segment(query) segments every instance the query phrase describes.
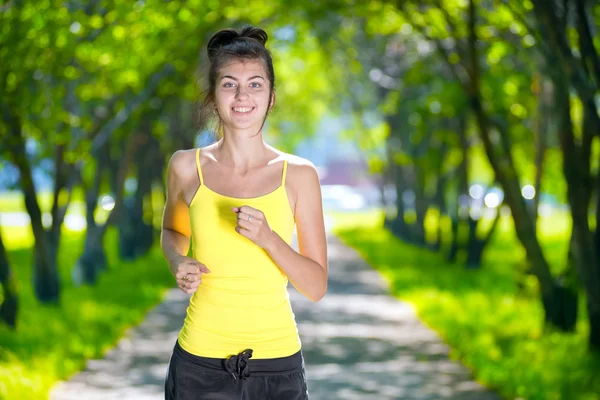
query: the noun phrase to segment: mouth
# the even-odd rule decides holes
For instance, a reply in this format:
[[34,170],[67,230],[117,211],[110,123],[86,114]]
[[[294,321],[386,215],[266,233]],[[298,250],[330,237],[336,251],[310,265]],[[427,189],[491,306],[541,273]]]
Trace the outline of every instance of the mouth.
[[254,112],[255,107],[245,106],[241,106],[239,107],[233,107],[232,110],[235,113],[233,114],[245,115],[250,114],[253,110]]

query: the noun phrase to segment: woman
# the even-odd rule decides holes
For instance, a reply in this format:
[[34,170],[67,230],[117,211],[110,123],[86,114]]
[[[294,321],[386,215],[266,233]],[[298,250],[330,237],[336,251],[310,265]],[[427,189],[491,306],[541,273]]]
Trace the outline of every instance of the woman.
[[[263,141],[262,130],[267,116],[275,103],[275,78],[271,56],[265,46],[268,36],[262,29],[247,27],[238,32],[230,29],[219,31],[209,40],[208,51],[210,64],[207,95],[200,109],[201,115],[213,114],[223,135],[217,143],[200,149],[179,151],[171,157],[167,175],[167,198],[163,219],[161,242],[163,252],[180,289],[191,296],[186,317],[171,358],[165,386],[166,399],[210,399],[293,400],[307,399],[308,395],[301,346],[287,291],[288,279],[302,293],[314,302],[320,300],[327,290],[327,251],[319,180],[314,166],[307,160],[278,151]],[[290,247],[295,224],[300,253]],[[191,239],[193,256],[187,257]]]

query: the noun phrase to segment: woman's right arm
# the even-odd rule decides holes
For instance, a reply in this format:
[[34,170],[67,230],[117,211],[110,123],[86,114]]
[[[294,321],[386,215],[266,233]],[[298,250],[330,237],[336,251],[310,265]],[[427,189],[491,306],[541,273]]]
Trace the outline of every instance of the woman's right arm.
[[161,248],[172,273],[176,277],[178,285],[183,291],[189,294],[195,292],[201,281],[201,273],[209,273],[208,269],[202,264],[191,258],[187,257],[190,245],[191,232],[189,208],[184,198],[184,189],[194,184],[193,175],[188,171],[195,171],[195,168],[189,168],[189,154],[184,151],[176,151],[171,158],[167,169],[166,200],[163,216],[161,232]]

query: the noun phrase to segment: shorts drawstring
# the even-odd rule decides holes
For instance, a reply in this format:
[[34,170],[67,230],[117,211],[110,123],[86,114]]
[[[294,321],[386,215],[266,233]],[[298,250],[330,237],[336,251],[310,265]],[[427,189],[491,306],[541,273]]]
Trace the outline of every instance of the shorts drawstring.
[[235,379],[239,378],[244,379],[248,378],[250,374],[247,361],[252,357],[253,349],[247,349],[236,355],[231,356],[224,360],[224,367],[232,376]]

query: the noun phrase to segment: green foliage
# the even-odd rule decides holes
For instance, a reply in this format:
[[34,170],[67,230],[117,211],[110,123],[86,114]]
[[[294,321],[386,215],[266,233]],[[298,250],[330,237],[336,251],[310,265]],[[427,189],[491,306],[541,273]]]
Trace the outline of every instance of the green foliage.
[[[338,215],[336,231],[343,241],[355,248],[387,279],[394,295],[411,304],[425,323],[437,331],[452,348],[451,357],[459,360],[474,371],[477,380],[508,398],[519,398],[525,400],[594,400],[600,392],[600,357],[587,352],[587,327],[582,295],[577,333],[542,332],[543,312],[538,299],[539,288],[533,277],[520,275],[514,265],[522,263],[523,253],[516,241],[512,224],[504,221],[485,256],[483,269],[467,270],[461,264],[449,264],[438,254],[400,242],[381,226],[381,214],[373,213],[366,215]],[[569,230],[565,215],[556,215],[541,221],[540,232],[554,270],[560,269],[565,258]],[[429,225],[428,230],[436,230],[435,226]]]
[[[159,249],[155,247],[150,254],[134,262],[118,262],[116,252],[116,231],[109,231],[106,240],[110,270],[102,275],[97,285],[93,287],[86,286],[75,288],[69,283],[72,265],[83,247],[83,237],[79,234],[66,232],[59,252],[59,263],[63,289],[60,306],[42,306],[34,298],[31,285],[31,250],[27,246],[23,248],[13,241],[11,246],[20,248],[9,251],[9,257],[19,289],[20,312],[18,316],[16,332],[11,331],[4,326],[0,326],[0,399],[44,399],[52,385],[58,380],[65,379],[84,367],[86,359],[102,357],[103,353],[113,346],[128,328],[140,322],[149,309],[161,300],[165,290],[173,285],[173,279]],[[20,228],[11,228],[12,233]],[[17,234],[23,238],[27,234]]]

